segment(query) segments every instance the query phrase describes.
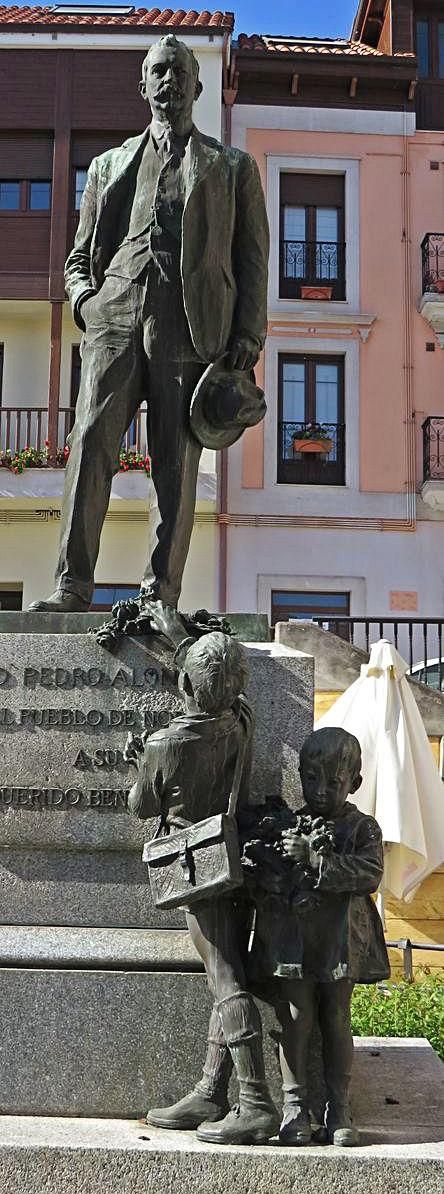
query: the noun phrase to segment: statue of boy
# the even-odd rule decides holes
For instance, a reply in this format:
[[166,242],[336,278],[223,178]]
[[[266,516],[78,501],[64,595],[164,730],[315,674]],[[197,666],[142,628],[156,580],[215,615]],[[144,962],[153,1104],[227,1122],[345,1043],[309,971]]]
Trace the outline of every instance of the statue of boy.
[[[291,1145],[307,1144],[311,1137],[307,1083],[308,1054],[314,1021],[317,1014],[321,1031],[327,1100],[325,1122],[329,1142],[343,1147],[358,1144],[358,1134],[352,1123],[349,1093],[353,1055],[350,1006],[354,983],[376,983],[390,976],[390,969],[381,920],[370,894],[378,889],[383,873],[383,852],[381,831],[375,819],[360,812],[346,797],[357,791],[361,783],[361,751],[358,739],[340,727],[317,729],[304,742],[300,757],[300,772],[305,805],[300,812],[299,827],[284,827],[281,837],[284,854],[282,861],[286,877],[286,898],[276,894],[257,891],[257,915],[251,962],[251,979],[265,980],[281,1026],[280,1061],[283,1081],[284,1111],[280,1134],[281,1143]],[[260,885],[267,886],[264,875]],[[300,827],[306,821],[305,833]]]
[[[217,631],[204,636],[188,649],[178,682],[185,704],[185,714],[176,716],[168,727],[149,735],[137,760],[139,773],[129,797],[129,811],[143,819],[160,815],[167,829],[181,828],[226,811],[239,751],[245,751],[238,800],[239,807],[248,802],[251,759],[252,714],[243,692],[246,680],[246,659],[240,643]],[[225,895],[199,901],[185,915],[194,945],[204,962],[208,983],[215,1000],[210,1026],[207,1060],[201,1083],[175,1107],[154,1109],[148,1113],[148,1122],[169,1128],[176,1115],[184,1128],[200,1126],[199,1137],[229,1144],[263,1143],[276,1133],[279,1120],[265,1081],[261,1020],[256,1004],[247,989],[240,942],[238,916],[233,897]],[[230,1112],[226,1092],[232,1060],[239,1082],[239,1105]],[[213,1082],[214,1068],[222,1050],[224,1061]]]
[[169,34],[150,48],[142,66],[141,94],[151,107],[152,121],[144,132],[94,159],[88,172],[74,247],[66,263],[65,280],[74,318],[83,333],[81,380],[66,472],[55,593],[30,608],[55,612],[85,611],[91,604],[99,544],[122,440],[144,399],[148,400],[147,435],[157,506],[150,520],[149,558],[141,586],[148,614],[150,603],[176,610],[193,524],[201,446],[225,448],[264,415],[263,395],[250,376],[265,341],[269,230],[258,166],[246,152],[223,145],[200,132],[193,124],[192,109],[202,90],[197,59],[187,45]]
[[[318,1015],[322,1038],[327,1101],[325,1121],[329,1142],[342,1146],[356,1145],[359,1138],[352,1122],[349,1095],[353,1050],[350,1016],[350,1004],[354,983],[374,983],[389,977],[390,970],[381,922],[370,893],[378,888],[383,872],[382,836],[376,820],[359,812],[347,799],[361,784],[361,751],[357,738],[340,728],[325,728],[312,733],[301,748],[300,771],[306,805],[296,815],[278,798],[256,808],[244,806],[239,811],[246,890],[256,909],[253,943],[247,966],[247,981],[253,990],[274,1007],[282,1030],[279,1049],[284,1095],[283,1118],[278,1137],[283,1145],[307,1145],[311,1140],[307,1079],[308,1058],[313,1024]],[[208,1054],[203,1079],[211,1085],[221,1105],[225,1096],[230,1070],[228,1052],[220,1040],[218,1050]],[[182,1114],[187,1098],[169,1109],[168,1127],[178,1129],[186,1127]],[[215,1139],[206,1125],[202,1139]]]

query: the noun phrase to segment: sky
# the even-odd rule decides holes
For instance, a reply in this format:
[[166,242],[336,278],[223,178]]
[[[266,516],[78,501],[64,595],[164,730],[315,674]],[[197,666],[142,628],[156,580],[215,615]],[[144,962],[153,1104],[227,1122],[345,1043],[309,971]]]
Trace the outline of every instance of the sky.
[[[354,16],[358,6],[358,0],[339,0],[338,4],[329,0],[276,0],[275,4],[267,0],[233,0],[222,7],[235,11],[236,20],[235,33],[246,32],[291,34],[300,36],[339,37],[349,36]],[[206,0],[210,9],[210,3]]]
[[[352,23],[359,0],[339,0],[338,4],[329,0],[275,0],[275,4],[268,0],[225,0],[213,0],[168,0],[171,8],[179,7],[202,10],[206,7],[214,12],[219,8],[235,12],[236,19],[235,32],[277,33],[304,36],[340,37],[349,36]],[[136,7],[154,7],[156,0],[133,0]],[[0,0],[5,5],[24,4],[27,0]],[[107,7],[113,7],[113,0],[106,0]],[[52,1],[40,0],[44,4]],[[161,6],[157,0],[157,6]]]

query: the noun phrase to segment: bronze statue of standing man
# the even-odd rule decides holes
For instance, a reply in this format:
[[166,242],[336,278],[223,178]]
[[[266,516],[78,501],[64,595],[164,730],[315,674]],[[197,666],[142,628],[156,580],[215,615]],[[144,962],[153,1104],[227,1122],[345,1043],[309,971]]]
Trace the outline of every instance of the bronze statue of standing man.
[[[203,444],[224,447],[264,415],[264,402],[250,375],[265,340],[268,248],[268,228],[263,194],[256,164],[249,155],[201,134],[192,123],[192,108],[202,89],[197,60],[186,44],[169,35],[151,47],[143,63],[141,90],[152,111],[152,122],[142,134],[94,159],[89,169],[74,247],[66,263],[66,286],[76,322],[83,332],[81,382],[67,468],[55,593],[31,608],[58,612],[87,610],[91,602],[99,544],[122,440],[142,401],[147,400],[148,441],[157,508],[142,589],[147,608],[176,609],[193,525],[199,460]],[[197,402],[190,421],[193,394]]]

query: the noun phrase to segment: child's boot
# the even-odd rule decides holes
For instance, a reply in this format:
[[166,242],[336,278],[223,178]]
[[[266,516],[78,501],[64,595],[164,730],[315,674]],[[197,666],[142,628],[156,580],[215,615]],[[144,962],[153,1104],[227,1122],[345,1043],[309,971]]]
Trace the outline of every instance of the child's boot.
[[223,1119],[229,1110],[228,1095],[228,1086],[233,1066],[231,1055],[224,1039],[222,1024],[217,1008],[213,1007],[209,1026],[207,1051],[202,1077],[193,1090],[171,1106],[152,1109],[147,1114],[147,1122],[155,1126],[172,1130],[195,1130],[203,1121],[212,1122]]
[[353,1124],[350,1102],[346,1094],[341,1100],[336,1099],[332,1100],[328,1099],[325,1115],[325,1123],[327,1131],[329,1143],[342,1147],[352,1147],[358,1145],[359,1141],[359,1135],[357,1130]]
[[262,1045],[262,1036],[260,1016],[253,999],[247,992],[240,992],[222,1000],[217,1006],[222,1021],[224,1036],[232,1057],[239,1083],[239,1102],[221,1121],[200,1123],[197,1133],[198,1139],[207,1142],[222,1144],[263,1144],[278,1132],[279,1118],[266,1084]]
[[279,1132],[279,1144],[287,1146],[299,1146],[308,1145],[311,1141],[311,1125],[308,1106],[308,1093],[306,1087],[298,1084],[292,1085],[283,1085],[284,1098],[282,1123]]

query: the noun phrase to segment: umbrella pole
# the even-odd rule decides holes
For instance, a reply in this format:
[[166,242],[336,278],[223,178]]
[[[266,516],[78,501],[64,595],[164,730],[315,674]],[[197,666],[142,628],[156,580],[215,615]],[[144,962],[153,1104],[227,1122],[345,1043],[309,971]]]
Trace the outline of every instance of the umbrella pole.
[[[377,893],[376,900],[376,905],[384,931],[386,927],[385,920],[385,866],[384,871],[380,886]],[[386,846],[384,842],[384,863],[385,861]]]

